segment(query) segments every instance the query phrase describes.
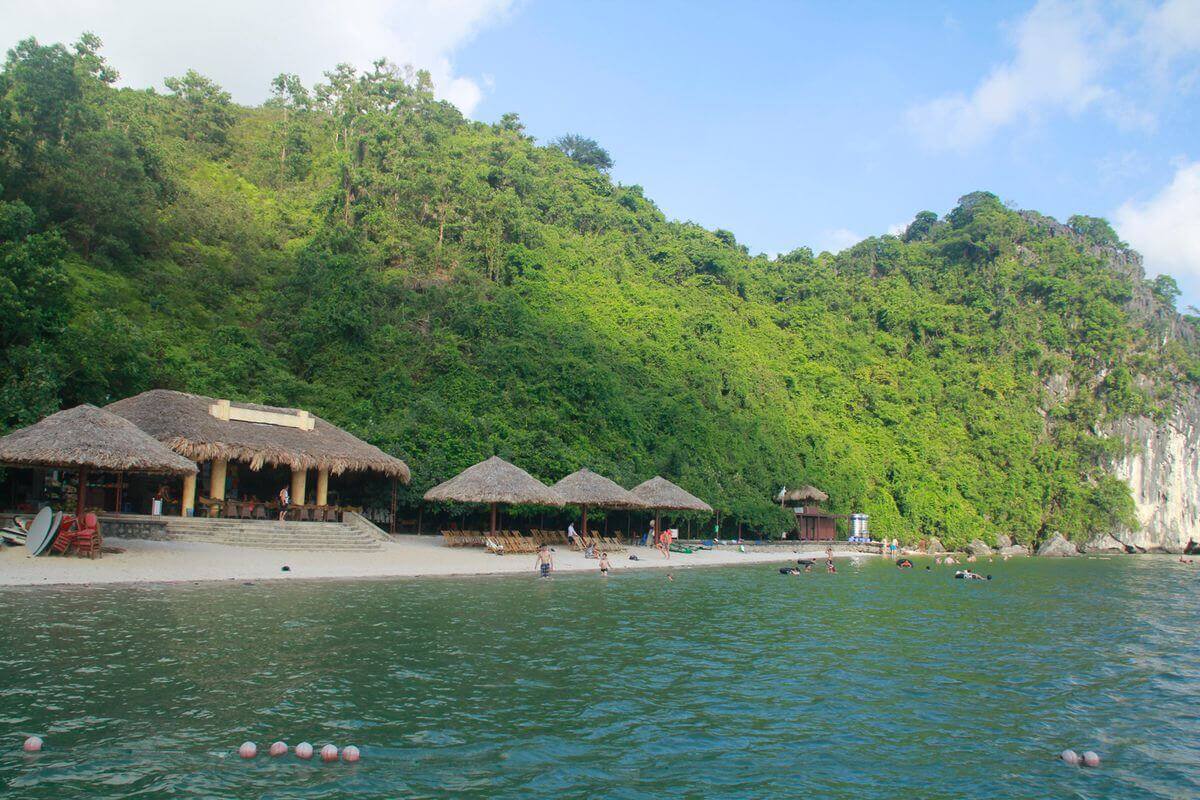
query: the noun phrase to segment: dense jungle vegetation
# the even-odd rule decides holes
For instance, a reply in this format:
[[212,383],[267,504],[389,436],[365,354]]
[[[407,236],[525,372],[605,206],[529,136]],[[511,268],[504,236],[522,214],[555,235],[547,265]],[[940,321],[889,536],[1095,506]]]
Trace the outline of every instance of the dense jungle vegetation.
[[780,487],[812,482],[829,493],[833,510],[871,513],[872,529],[908,540],[936,534],[953,543],[1005,532],[1028,543],[1058,530],[1075,538],[1134,522],[1128,489],[1105,471],[1119,443],[1101,434],[1118,414],[1161,414],[1172,382],[1195,382],[1200,371],[1192,346],[1162,332],[1174,314],[1174,282],[1114,267],[1129,255],[1105,220],[1074,216],[1067,225],[1009,208],[985,191],[969,194],[947,215],[921,211],[902,236],[875,236],[837,255],[802,248],[778,258],[750,254],[731,233],[667,219],[638,186],[614,183],[609,153],[582,135],[539,146],[511,113],[494,125],[471,121],[434,96],[428,74],[379,62],[367,73],[339,65],[316,87],[281,74],[262,108],[238,107],[220,87],[195,72],[165,80],[165,91],[120,89],[95,37],[86,34],[72,47],[25,41],[8,53],[0,83],[0,431],[81,402],[102,404],[156,386],[308,408],[408,461],[414,476],[405,501],[475,461],[498,452],[548,481],[585,465],[629,486],[660,472],[747,525],[779,531],[783,515],[770,498]]

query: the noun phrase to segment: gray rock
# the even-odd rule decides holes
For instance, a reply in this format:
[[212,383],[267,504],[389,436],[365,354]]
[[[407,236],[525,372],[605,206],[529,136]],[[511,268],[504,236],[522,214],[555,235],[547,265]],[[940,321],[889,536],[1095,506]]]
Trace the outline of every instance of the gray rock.
[[1052,537],[1041,544],[1037,551],[1037,556],[1060,557],[1078,556],[1078,551],[1075,545],[1062,536],[1060,533],[1055,533]]
[[1023,545],[1019,544],[1015,544],[1000,548],[999,553],[1002,556],[1029,556],[1029,550]]
[[1127,552],[1125,545],[1111,534],[1098,534],[1084,545],[1082,549],[1084,553],[1119,553],[1123,554]]
[[939,538],[935,536],[928,539],[926,549],[928,553],[935,554],[944,553],[946,551]]
[[983,556],[992,554],[992,548],[980,539],[975,539],[966,546],[966,549],[969,554],[977,556]]
[[1012,539],[1007,534],[998,534],[996,538],[996,548],[1001,549],[1011,546],[1013,543]]

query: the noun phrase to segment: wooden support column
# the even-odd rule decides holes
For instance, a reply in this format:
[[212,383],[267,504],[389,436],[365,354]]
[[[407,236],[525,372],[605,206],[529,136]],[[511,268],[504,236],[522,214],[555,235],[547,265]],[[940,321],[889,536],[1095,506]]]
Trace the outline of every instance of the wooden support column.
[[196,474],[190,473],[184,475],[183,482],[183,489],[181,499],[181,516],[185,517],[191,516],[194,510],[196,487]]
[[329,469],[320,469],[317,474],[316,497],[315,501],[316,505],[321,506],[327,505],[327,501],[329,473]]
[[211,463],[210,488],[209,494],[213,499],[220,500],[224,500],[225,496],[227,469],[228,461],[225,459],[214,459]]
[[305,491],[307,474],[307,470],[299,470],[293,469],[291,477],[291,485],[290,489],[291,499],[291,503],[295,505],[303,505],[305,502]]

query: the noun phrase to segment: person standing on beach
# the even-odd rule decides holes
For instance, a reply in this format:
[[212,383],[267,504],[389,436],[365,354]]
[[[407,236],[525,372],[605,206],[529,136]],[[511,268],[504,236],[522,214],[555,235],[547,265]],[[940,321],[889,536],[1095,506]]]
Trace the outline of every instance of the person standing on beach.
[[571,545],[580,549],[582,549],[582,544],[579,536],[575,529],[572,521],[568,523],[567,534],[568,540]]
[[540,577],[549,577],[554,565],[552,552],[547,545],[540,545],[535,562],[535,569],[540,573]]
[[659,543],[659,547],[665,558],[669,560],[670,555],[671,529],[665,529],[660,533]]
[[288,486],[284,485],[281,489],[278,495],[280,510],[278,521],[284,521],[290,504],[290,495]]
[[654,520],[650,520],[649,529],[648,533],[644,535],[642,544],[647,547],[652,541],[657,547],[657,538],[655,534],[655,527]]

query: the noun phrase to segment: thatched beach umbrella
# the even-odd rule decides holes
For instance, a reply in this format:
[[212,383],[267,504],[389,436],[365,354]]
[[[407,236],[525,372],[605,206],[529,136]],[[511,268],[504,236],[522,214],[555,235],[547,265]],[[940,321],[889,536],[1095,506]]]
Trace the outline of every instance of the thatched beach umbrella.
[[11,466],[73,469],[78,472],[79,482],[77,514],[83,515],[88,471],[92,469],[108,472],[135,472],[165,474],[195,474],[198,468],[192,461],[179,455],[122,417],[91,405],[85,404],[53,414],[35,424],[0,437],[0,463]]
[[645,508],[645,504],[639,498],[609,479],[584,468],[563,478],[551,487],[568,503],[580,506],[582,519],[582,534],[587,536],[587,512],[589,507],[614,508]]
[[424,499],[428,501],[448,501],[487,504],[491,505],[491,531],[495,535],[497,527],[497,505],[502,504],[523,504],[561,506],[565,503],[563,497],[521,469],[496,456],[468,468],[454,477],[426,492]]
[[643,502],[645,507],[655,509],[655,535],[660,534],[660,510],[694,511],[713,512],[711,506],[659,475],[635,487],[629,491]]

